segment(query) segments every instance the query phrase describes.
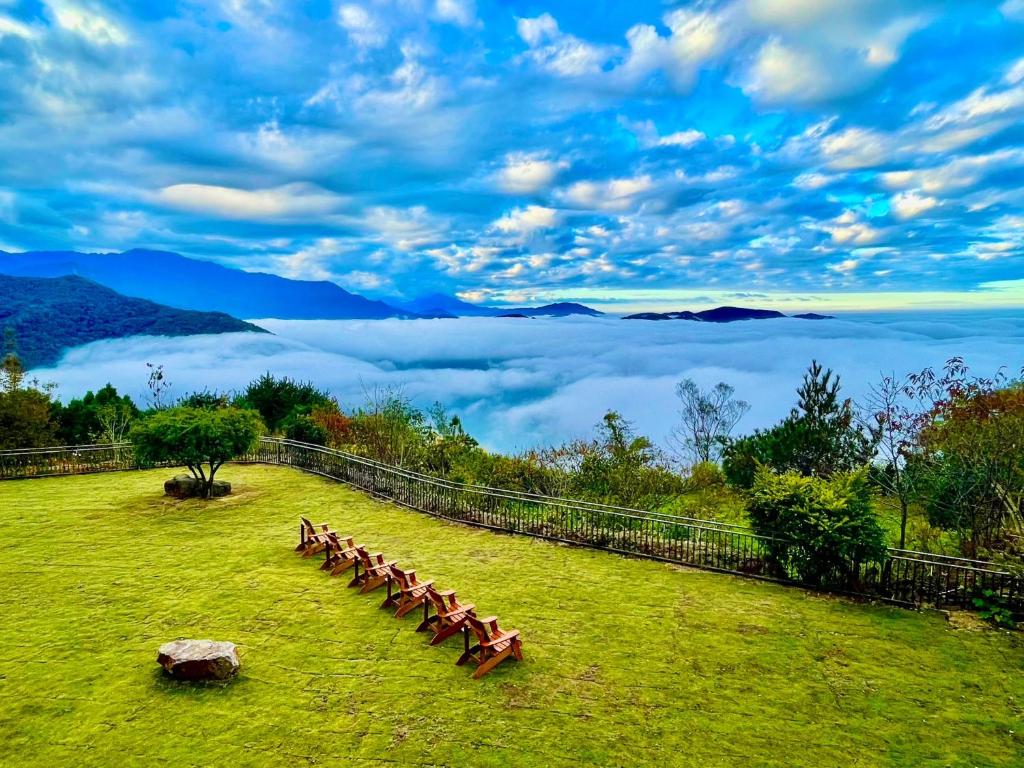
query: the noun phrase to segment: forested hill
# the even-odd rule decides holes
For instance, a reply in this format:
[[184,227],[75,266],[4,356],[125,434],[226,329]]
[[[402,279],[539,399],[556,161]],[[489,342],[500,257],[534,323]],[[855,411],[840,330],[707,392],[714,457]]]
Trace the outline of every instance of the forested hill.
[[64,349],[98,340],[140,335],[177,336],[245,331],[267,333],[264,329],[222,313],[175,309],[143,299],[125,297],[110,289],[78,276],[47,278],[14,277],[0,274],[0,329],[13,328],[17,352],[26,369],[55,363]]

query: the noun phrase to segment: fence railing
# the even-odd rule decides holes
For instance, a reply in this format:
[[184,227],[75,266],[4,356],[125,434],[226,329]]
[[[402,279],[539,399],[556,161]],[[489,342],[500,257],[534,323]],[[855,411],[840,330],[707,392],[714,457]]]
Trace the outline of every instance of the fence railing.
[[[781,565],[773,555],[780,547],[795,548],[795,543],[757,534],[744,526],[589,502],[460,483],[389,465],[341,451],[279,438],[261,438],[256,450],[239,461],[289,466],[338,480],[400,505],[443,518],[500,531],[559,541],[658,560],[850,594],[858,594],[906,606],[930,605],[972,608],[972,599],[986,589],[1017,613],[1024,613],[1024,594],[1021,577],[987,562],[891,548],[880,563],[852,563],[812,584],[804,583],[794,568]],[[0,452],[0,479],[130,469],[138,467],[129,444],[97,446],[75,446]]]

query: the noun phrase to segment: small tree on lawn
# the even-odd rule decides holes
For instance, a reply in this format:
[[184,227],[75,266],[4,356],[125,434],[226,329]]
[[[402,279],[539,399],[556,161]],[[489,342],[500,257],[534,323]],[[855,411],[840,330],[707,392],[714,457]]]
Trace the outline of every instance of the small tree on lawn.
[[227,408],[213,410],[185,407],[176,407],[157,411],[134,427],[130,435],[139,461],[152,463],[173,462],[184,464],[201,484],[202,497],[211,497],[215,474],[224,463],[252,449],[264,428],[258,415],[250,410]]

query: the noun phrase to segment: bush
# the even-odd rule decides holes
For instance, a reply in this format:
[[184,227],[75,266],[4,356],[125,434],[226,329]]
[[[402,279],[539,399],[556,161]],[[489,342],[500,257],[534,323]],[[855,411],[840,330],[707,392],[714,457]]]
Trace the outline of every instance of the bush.
[[328,443],[328,432],[310,415],[293,413],[282,422],[282,428],[287,439],[324,446]]
[[748,515],[756,533],[781,539],[770,546],[770,560],[788,575],[796,574],[803,582],[814,584],[848,585],[855,579],[858,564],[881,561],[886,551],[883,530],[872,508],[870,485],[866,469],[838,474],[829,479],[805,477],[793,472],[780,475],[763,466],[758,468],[747,502]]
[[687,491],[699,491],[720,489],[725,486],[726,480],[724,473],[717,463],[709,461],[696,463],[690,470],[690,473],[685,482]]

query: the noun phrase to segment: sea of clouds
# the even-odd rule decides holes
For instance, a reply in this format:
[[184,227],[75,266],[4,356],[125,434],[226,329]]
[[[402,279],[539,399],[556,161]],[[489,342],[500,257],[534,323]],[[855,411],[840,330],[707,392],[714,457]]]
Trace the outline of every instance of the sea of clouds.
[[376,387],[397,387],[420,406],[439,401],[462,417],[469,430],[491,449],[516,450],[589,434],[606,409],[619,410],[641,431],[662,444],[677,419],[676,383],[687,376],[706,386],[726,380],[752,407],[739,426],[739,432],[772,424],[791,409],[802,373],[814,358],[841,374],[844,394],[859,398],[882,372],[908,373],[961,355],[978,374],[991,374],[1002,366],[1016,374],[1024,363],[1024,313],[960,312],[846,316],[825,322],[786,319],[717,324],[674,321],[653,322],[600,318],[331,321],[255,320],[275,335],[245,333],[177,338],[145,337],[97,342],[68,351],[57,366],[32,372],[41,380],[55,382],[63,401],[109,382],[141,403],[146,400],[147,362],[164,365],[173,397],[199,389],[237,390],[265,371],[311,381],[335,394],[343,406],[356,406]]

